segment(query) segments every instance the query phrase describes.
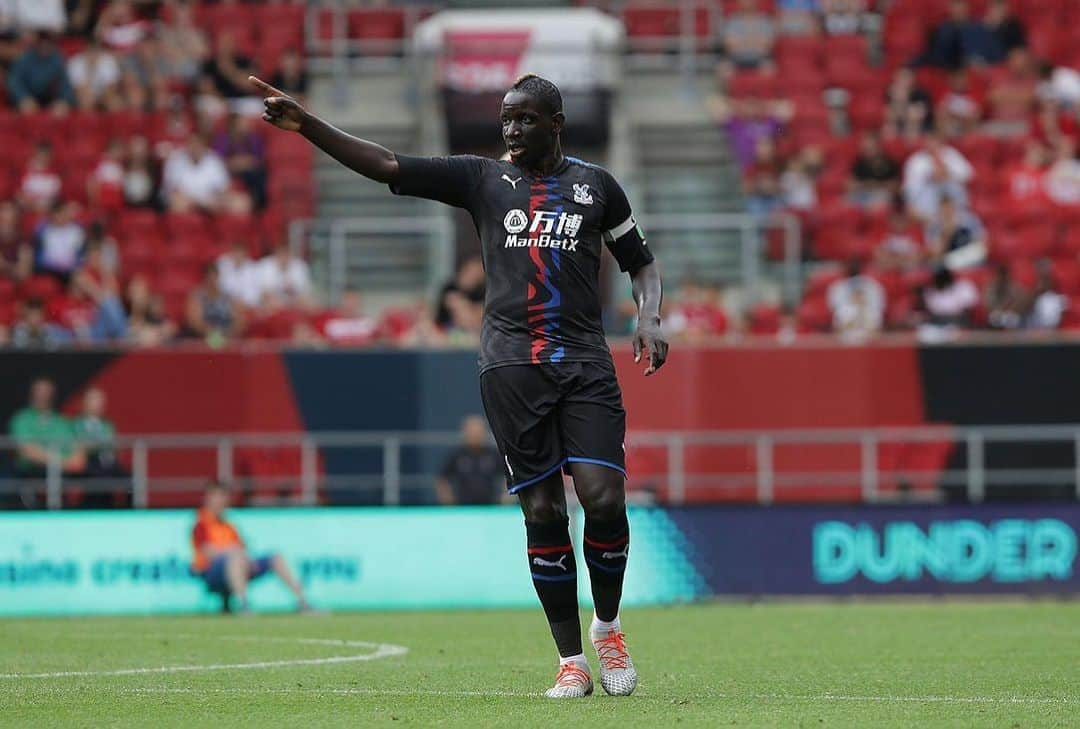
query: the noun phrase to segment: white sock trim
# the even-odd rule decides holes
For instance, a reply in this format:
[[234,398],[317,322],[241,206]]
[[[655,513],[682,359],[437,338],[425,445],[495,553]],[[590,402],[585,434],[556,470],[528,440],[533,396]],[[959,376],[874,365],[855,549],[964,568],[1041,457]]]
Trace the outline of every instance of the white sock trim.
[[615,631],[619,632],[621,629],[620,619],[617,615],[614,620],[607,622],[599,620],[594,614],[590,628],[590,632],[595,633]]
[[559,657],[560,665],[569,663],[573,663],[581,667],[588,668],[588,662],[583,652],[577,655],[566,657]]

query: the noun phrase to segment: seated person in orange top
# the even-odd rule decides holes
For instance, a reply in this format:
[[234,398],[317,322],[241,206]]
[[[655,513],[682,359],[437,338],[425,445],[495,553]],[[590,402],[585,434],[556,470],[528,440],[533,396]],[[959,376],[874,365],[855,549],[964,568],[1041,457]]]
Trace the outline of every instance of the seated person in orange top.
[[227,588],[238,601],[240,612],[248,612],[247,587],[249,582],[272,571],[282,579],[298,599],[298,607],[301,612],[310,612],[311,608],[304,595],[301,587],[280,555],[269,554],[254,558],[249,555],[236,528],[224,519],[223,514],[228,505],[229,495],[227,487],[213,481],[206,489],[203,506],[200,510],[192,534],[192,542],[195,556],[192,565],[192,571],[204,579],[211,590],[222,591]]

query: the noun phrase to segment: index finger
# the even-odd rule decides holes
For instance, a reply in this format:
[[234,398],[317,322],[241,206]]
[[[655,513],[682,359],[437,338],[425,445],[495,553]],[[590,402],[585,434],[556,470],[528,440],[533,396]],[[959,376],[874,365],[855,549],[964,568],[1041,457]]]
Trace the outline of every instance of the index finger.
[[266,97],[275,96],[287,97],[288,95],[272,86],[260,79],[252,75],[248,75],[248,81],[262,92]]

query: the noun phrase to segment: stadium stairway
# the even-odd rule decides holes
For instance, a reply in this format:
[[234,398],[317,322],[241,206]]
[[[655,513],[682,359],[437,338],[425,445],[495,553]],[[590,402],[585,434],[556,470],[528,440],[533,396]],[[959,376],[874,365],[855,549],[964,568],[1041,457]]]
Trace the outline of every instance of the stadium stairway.
[[[339,271],[340,262],[334,259],[329,243],[331,226],[337,221],[370,221],[376,218],[406,226],[431,216],[431,205],[419,199],[391,195],[386,186],[366,179],[347,169],[325,154],[317,153],[315,165],[315,177],[319,191],[316,208],[316,222],[310,234],[312,272],[319,288],[330,293],[336,280],[346,290],[361,290],[369,304],[383,305],[401,303],[427,291],[440,272],[432,271],[432,237],[429,233],[412,231],[376,233],[345,227],[345,266]],[[311,105],[348,133],[374,141],[396,151],[418,153],[420,132],[415,120],[415,111],[404,102],[408,91],[399,79],[387,77],[350,79],[348,93],[352,103],[342,106],[334,104],[335,89],[330,79],[317,80],[313,88]]]
[[650,217],[677,219],[681,216],[744,211],[738,173],[722,132],[712,120],[704,104],[712,75],[702,74],[689,90],[682,76],[671,72],[654,72],[636,76],[627,96],[636,173],[635,202],[644,210],[641,216],[651,245],[663,259],[665,272],[672,283],[691,275],[701,282],[735,284],[741,277],[740,237],[738,232],[664,229],[647,224]]

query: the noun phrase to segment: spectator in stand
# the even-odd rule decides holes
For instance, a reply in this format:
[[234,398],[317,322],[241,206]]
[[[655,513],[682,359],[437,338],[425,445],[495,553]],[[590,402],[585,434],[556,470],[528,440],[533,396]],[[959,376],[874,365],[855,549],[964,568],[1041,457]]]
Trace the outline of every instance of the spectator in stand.
[[932,34],[929,47],[921,60],[927,64],[953,69],[960,68],[970,63],[981,64],[997,64],[1004,56],[1004,52],[997,38],[990,28],[971,18],[968,0],[949,0],[947,19],[938,26]]
[[958,329],[970,327],[974,310],[979,302],[979,295],[975,286],[970,280],[957,278],[950,269],[944,266],[938,266],[934,271],[930,285],[922,289],[923,320],[919,327],[919,336],[925,341],[939,341],[953,336]]
[[1038,90],[1039,99],[1052,99],[1062,106],[1073,109],[1080,105],[1080,71],[1066,66],[1055,67],[1052,63],[1043,62],[1040,67],[1040,82]]
[[1056,145],[1054,161],[1046,172],[1044,183],[1045,192],[1052,201],[1062,206],[1075,206],[1080,205],[1080,162],[1076,158],[1076,143],[1071,137],[1062,137]]
[[140,18],[131,0],[111,0],[101,12],[95,30],[95,37],[108,47],[120,53],[130,53],[146,38],[150,35],[152,28],[149,22]]
[[[210,45],[206,34],[195,22],[192,3],[187,2],[173,2],[168,6],[168,20],[158,20],[157,34],[162,52],[168,68],[167,74],[169,78],[177,80],[187,85],[192,85],[201,74],[201,70],[210,55]],[[288,93],[288,89],[277,87]]]
[[762,139],[775,140],[794,115],[794,106],[788,101],[772,101],[752,99],[739,100],[717,97],[712,100],[713,113],[718,123],[725,129],[734,155],[743,171],[747,170],[755,161],[758,141]]
[[685,279],[682,285],[677,302],[665,316],[665,327],[674,337],[697,341],[705,338],[722,336],[729,332],[730,324],[728,316],[722,304],[722,293],[720,288],[702,285],[691,279]]
[[282,54],[279,68],[271,77],[270,81],[271,85],[296,99],[302,104],[308,92],[309,80],[303,56],[294,48],[288,48]]
[[123,186],[124,202],[132,207],[152,207],[157,199],[157,178],[149,141],[145,136],[133,136],[128,143],[124,165]]
[[1031,304],[1024,323],[1026,328],[1037,330],[1054,330],[1059,327],[1063,315],[1068,305],[1068,299],[1056,290],[1050,260],[1042,259],[1036,263],[1036,281],[1032,293]]
[[20,214],[17,204],[13,201],[2,201],[0,205],[0,276],[18,282],[28,278],[32,270],[33,255],[32,247],[23,235],[20,226]]
[[468,324],[473,318],[481,316],[486,292],[486,279],[481,259],[474,255],[460,262],[455,277],[444,285],[439,294],[435,311],[434,322],[440,329],[448,329],[454,326],[454,310],[465,317],[465,322],[457,322]]
[[743,184],[747,202],[747,208],[750,213],[759,217],[766,217],[782,204],[780,181],[781,165],[776,153],[775,145],[770,138],[762,138],[757,141],[755,149],[755,159],[753,165],[743,175]]
[[985,259],[987,254],[986,232],[981,222],[969,209],[961,208],[952,198],[946,197],[940,203],[937,215],[927,226],[926,237],[929,256],[938,265],[943,265],[955,271],[980,265]]
[[1026,142],[1023,159],[1006,169],[1005,176],[1005,191],[1010,200],[1017,202],[1039,202],[1047,199],[1044,183],[1046,172],[1047,155],[1046,150],[1039,141],[1033,139]]
[[829,35],[849,35],[861,32],[867,24],[867,0],[821,0],[824,28]]
[[103,156],[87,180],[87,188],[88,198],[93,208],[109,212],[116,212],[123,208],[125,203],[124,182],[125,174],[124,163],[125,151],[123,141],[119,138],[115,137],[110,140]]
[[88,246],[85,265],[72,276],[67,294],[53,303],[54,319],[74,334],[76,339],[83,342],[104,342],[124,339],[127,335],[127,323],[123,305],[119,297],[119,288],[116,278],[107,269],[102,261],[102,249],[99,243]]
[[218,259],[217,265],[221,286],[225,293],[245,307],[254,308],[259,304],[261,296],[260,277],[257,263],[251,258],[247,244],[239,239],[231,244],[229,249]]
[[1055,146],[1062,137],[1071,138],[1075,142],[1080,140],[1080,126],[1075,111],[1066,111],[1055,97],[1046,93],[1044,88],[1044,94],[1038,98],[1035,113],[1031,122],[1031,137],[1051,147]]
[[312,290],[308,265],[303,259],[293,253],[286,243],[276,245],[271,254],[258,261],[255,273],[260,297],[261,305],[270,309],[297,309],[304,310],[313,308]]
[[16,27],[24,31],[45,31],[56,34],[63,33],[67,26],[67,16],[64,0],[8,0],[8,11],[13,14]]
[[990,0],[983,19],[983,24],[994,40],[997,53],[993,58],[985,59],[990,63],[996,63],[1002,60],[1015,49],[1027,46],[1025,29],[1022,22],[1013,15],[1008,0]]
[[52,143],[43,140],[35,143],[33,152],[28,161],[19,184],[18,197],[19,201],[26,209],[36,212],[43,212],[49,210],[59,198],[64,184],[54,161]]
[[895,198],[900,186],[900,166],[885,151],[879,136],[873,133],[866,133],[861,139],[859,152],[854,161],[852,168],[852,178],[849,184],[853,201],[861,207],[870,208],[882,207],[888,204]]
[[24,113],[32,113],[44,108],[59,113],[64,113],[76,104],[75,94],[68,76],[65,60],[51,36],[46,33],[37,33],[24,53],[15,60],[7,73],[7,90],[12,104]]
[[759,10],[757,0],[739,0],[737,10],[728,17],[721,30],[721,41],[726,59],[739,68],[756,68],[770,61],[776,34],[776,26],[771,16]]
[[1030,55],[1025,48],[1016,48],[1009,54],[1005,72],[997,78],[988,91],[988,97],[990,104],[990,117],[985,127],[985,132],[999,136],[1018,136],[1028,134],[1030,125],[1030,117],[1034,107],[1038,85],[1038,77]]
[[169,88],[169,67],[161,51],[160,45],[154,37],[148,36],[138,42],[134,50],[123,57],[123,92],[129,107],[136,110],[151,111],[168,109],[171,96]]
[[53,206],[47,219],[40,224],[34,236],[34,267],[36,272],[54,275],[66,283],[68,279],[82,263],[86,240],[86,231],[77,219],[78,203],[58,201]]
[[504,475],[503,462],[497,449],[493,447],[484,419],[477,415],[469,415],[461,423],[461,444],[448,455],[435,482],[435,489],[438,502],[443,505],[490,505],[500,502]]
[[227,129],[220,132],[214,141],[213,149],[225,162],[226,166],[233,177],[241,181],[250,194],[256,207],[261,208],[265,205],[267,178],[265,141],[254,129],[255,117],[233,114],[229,119]]
[[21,49],[18,24],[15,9],[8,4],[0,3],[0,67],[5,68],[18,57]]
[[126,309],[128,324],[128,336],[130,341],[139,346],[157,346],[173,339],[177,332],[176,326],[169,318],[165,310],[164,301],[160,295],[152,293],[145,276],[138,275],[132,278],[128,285],[126,301]]
[[820,27],[819,13],[821,12],[821,0],[778,0],[776,5],[778,12],[778,25],[780,33],[790,35],[811,35],[817,33]]
[[199,76],[196,82],[196,86],[192,101],[192,106],[199,120],[210,127],[217,127],[219,123],[229,115],[229,102],[220,92],[211,77],[205,74]]
[[67,63],[68,76],[73,87],[79,107],[85,109],[100,109],[110,111],[118,109],[122,106],[119,90],[119,82],[121,77],[120,66],[113,54],[102,47],[98,39],[92,39],[85,50],[71,57]]
[[1028,296],[1024,289],[1012,278],[1009,266],[1000,262],[994,265],[992,278],[987,285],[983,299],[984,305],[988,313],[988,324],[992,329],[1009,330],[1017,329],[1021,326]]
[[862,273],[859,261],[850,261],[847,266],[846,277],[831,284],[826,293],[826,300],[833,317],[833,330],[845,339],[860,340],[877,334],[883,326],[886,301],[885,291],[878,281]]
[[889,214],[888,229],[874,251],[874,266],[884,271],[897,271],[904,272],[914,270],[923,262],[924,256],[923,236],[917,223],[911,219],[901,201],[892,206]]
[[211,77],[221,94],[230,100],[251,97],[251,85],[247,79],[252,71],[252,61],[237,50],[234,33],[228,30],[219,33],[216,38],[216,46],[210,59],[204,64],[203,72]]
[[816,178],[813,157],[814,153],[813,148],[806,147],[787,161],[779,179],[779,183],[782,201],[785,207],[802,212],[808,212],[816,207],[818,200],[815,182]]
[[208,148],[206,138],[200,134],[194,134],[190,138],[186,147],[173,151],[166,161],[163,174],[163,193],[167,206],[173,211],[188,211],[196,209],[212,213],[222,207],[225,194],[230,184],[228,170],[220,157]]
[[240,336],[244,327],[244,319],[242,309],[221,288],[216,264],[210,264],[206,267],[203,282],[189,294],[186,309],[186,332],[188,336],[204,339],[212,346],[217,346]]
[[941,199],[948,196],[960,204],[966,204],[967,198],[966,186],[974,174],[974,168],[959,151],[945,143],[939,134],[932,132],[926,137],[923,149],[911,155],[905,163],[903,175],[903,188],[906,201],[912,214],[925,221],[935,219]]
[[975,131],[983,116],[984,98],[972,88],[969,72],[965,69],[957,69],[949,74],[948,88],[938,102],[935,117],[943,135],[950,138],[963,136]]
[[9,434],[16,443],[16,473],[23,477],[44,477],[53,454],[59,458],[59,464],[65,473],[81,473],[86,467],[86,455],[84,449],[76,442],[70,422],[54,410],[55,385],[49,378],[34,379],[30,388],[29,405],[15,413],[9,422]]
[[72,340],[72,333],[60,326],[48,321],[46,315],[44,303],[39,299],[28,299],[21,304],[18,318],[12,327],[10,338],[12,346],[23,349],[49,349],[68,343]]
[[322,314],[317,321],[317,330],[323,339],[335,345],[350,346],[364,346],[376,340],[380,334],[378,321],[364,312],[362,299],[360,293],[355,291],[348,291],[343,294],[337,307]]
[[892,138],[918,139],[933,126],[933,112],[931,96],[926,91],[917,85],[915,74],[911,68],[902,67],[897,69],[885,93],[885,110],[884,133]]

